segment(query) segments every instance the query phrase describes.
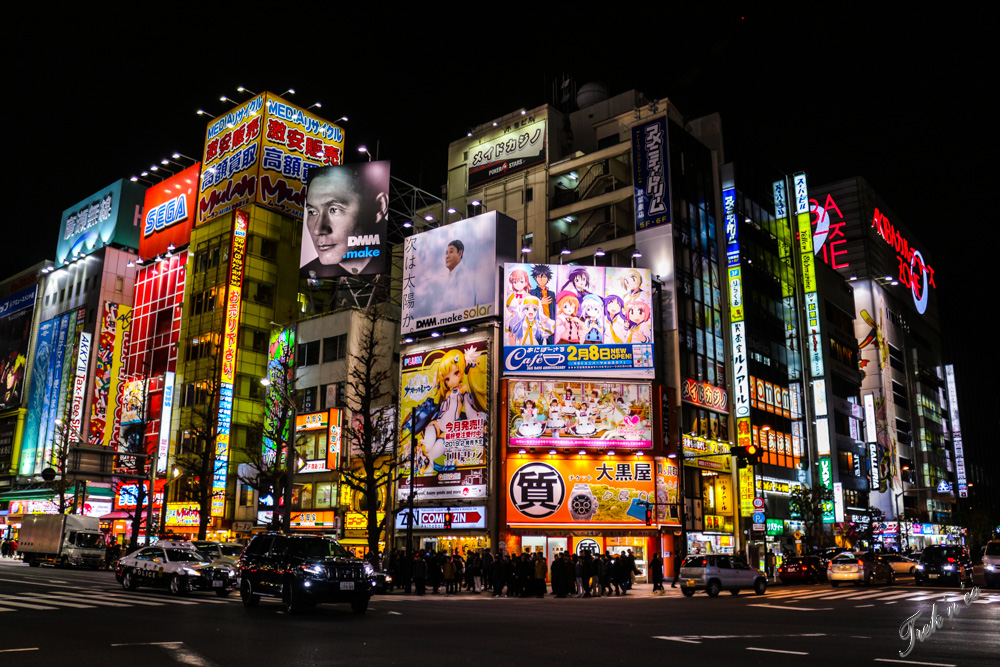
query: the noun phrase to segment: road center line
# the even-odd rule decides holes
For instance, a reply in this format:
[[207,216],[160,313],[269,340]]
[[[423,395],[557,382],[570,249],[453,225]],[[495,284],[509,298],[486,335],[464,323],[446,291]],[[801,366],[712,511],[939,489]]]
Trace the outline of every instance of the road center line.
[[926,666],[931,667],[957,667],[957,665],[948,663],[936,663],[913,661],[903,660],[897,659],[875,658],[875,661],[905,664]]
[[804,611],[822,611],[831,610],[834,608],[818,608],[796,607],[785,606],[766,604],[751,604],[747,606],[787,610]]
[[36,646],[31,648],[24,648],[4,649],[0,649],[0,653],[12,652],[35,651],[40,650]]
[[655,636],[652,638],[664,640],[675,641],[685,643],[695,644],[699,644],[702,642],[695,640],[691,640],[678,637],[659,636]]

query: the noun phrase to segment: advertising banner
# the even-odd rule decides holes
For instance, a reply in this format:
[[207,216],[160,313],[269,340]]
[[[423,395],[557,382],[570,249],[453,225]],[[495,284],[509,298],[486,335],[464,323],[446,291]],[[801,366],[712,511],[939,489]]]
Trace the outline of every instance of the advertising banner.
[[342,431],[343,410],[337,408],[329,409],[328,424],[328,434],[326,458],[326,468],[330,470],[338,470],[340,467]]
[[81,332],[75,370],[72,401],[70,416],[70,427],[73,432],[80,432],[82,425],[83,414],[86,397],[86,379],[89,369],[89,364],[92,345],[92,337],[90,333]]
[[337,524],[336,515],[336,511],[312,511],[308,512],[292,512],[290,523],[292,527],[314,527],[335,528]]
[[281,442],[286,442],[288,425],[279,423],[283,413],[282,392],[286,392],[290,386],[294,370],[294,358],[296,331],[295,326],[271,330],[268,357],[268,367],[267,372],[268,382],[265,395],[265,417],[263,443],[263,459],[266,465],[272,465],[277,450],[274,439],[276,436]]
[[655,501],[655,487],[652,458],[614,457],[601,456],[584,458],[532,460],[513,458],[507,460],[507,521],[508,525],[527,524],[556,524],[617,525],[628,526],[645,525],[645,504]]
[[188,245],[196,214],[199,177],[201,163],[198,162],[165,180],[147,189],[145,195],[142,231],[138,246],[139,256],[145,259],[151,258],[166,252],[170,245],[180,247]]
[[61,221],[59,240],[57,244],[55,266],[59,267],[112,243],[134,248],[138,246],[144,194],[144,186],[122,179],[104,188],[90,197],[63,211]]
[[20,405],[24,384],[36,291],[37,286],[33,285],[16,293],[0,302],[0,410],[5,410]]
[[198,225],[252,202],[295,217],[302,215],[305,185],[310,168],[342,163],[344,134],[341,128],[303,110],[272,93],[259,95],[210,122],[207,128],[198,202]]
[[58,333],[58,319],[53,319],[40,323],[38,328],[33,365],[36,370],[32,376],[24,431],[21,446],[20,475],[30,475],[34,473],[36,462],[40,427],[42,419],[42,408],[44,400],[46,377],[53,344],[53,332]]
[[170,527],[186,527],[197,528],[200,523],[200,506],[196,503],[167,503],[165,526]]
[[[486,506],[463,506],[454,508],[435,507],[414,508],[414,516],[413,529],[418,530],[444,530],[445,513],[450,511],[452,515],[451,530],[469,530],[486,529]],[[409,509],[405,509],[396,515],[395,526],[397,531],[406,531],[409,517]]]
[[119,393],[121,382],[121,376],[131,323],[131,307],[105,301],[104,315],[101,321],[94,380],[94,396],[92,405],[90,425],[90,444],[108,446],[113,442],[117,443],[116,432],[120,427],[122,412]]
[[405,242],[404,253],[401,330],[404,334],[475,321],[497,315],[496,301],[498,268],[515,257],[516,221],[495,211],[483,214],[408,237]]
[[162,403],[161,413],[159,423],[157,462],[157,473],[166,473],[167,466],[173,403],[174,399],[174,393],[175,373],[167,371],[164,376]]
[[677,463],[669,458],[661,457],[655,457],[655,481],[656,487],[655,510],[656,524],[670,523],[679,525],[679,469]]
[[653,429],[651,402],[651,385],[643,383],[510,380],[509,384],[507,421],[510,447],[601,448],[631,448],[648,449],[652,447]]
[[731,457],[729,443],[690,435],[682,435],[682,445],[684,454],[687,458],[684,462],[685,466],[702,468],[727,473],[731,471]]
[[671,209],[667,119],[663,116],[632,128],[632,150],[634,185],[634,206],[637,231],[672,222]]
[[384,273],[386,265],[390,164],[387,160],[310,169],[309,173],[303,222],[300,268],[301,278],[321,278]]
[[400,501],[409,498],[410,457],[413,446],[415,500],[465,498],[482,498],[486,497],[487,451],[487,426],[490,407],[488,392],[489,362],[489,341],[481,340],[455,347],[404,355],[401,361],[401,388],[399,465],[402,481],[398,490]]
[[515,129],[510,130],[499,136],[487,140],[478,146],[470,147],[467,153],[468,188],[474,188],[488,182],[517,172],[534,165],[544,163],[546,158],[546,121],[542,119]]
[[507,263],[504,267],[504,365],[507,373],[539,373],[581,376],[616,376],[653,378],[653,346],[651,277],[648,269]]
[[13,455],[14,443],[17,431],[18,418],[16,416],[0,420],[0,474],[8,474],[13,463]]

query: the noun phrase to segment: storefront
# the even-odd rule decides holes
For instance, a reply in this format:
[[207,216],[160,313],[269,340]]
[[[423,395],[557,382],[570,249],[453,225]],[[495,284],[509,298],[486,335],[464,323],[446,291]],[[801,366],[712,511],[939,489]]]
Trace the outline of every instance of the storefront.
[[967,532],[965,528],[957,526],[908,522],[902,522],[902,532],[898,522],[879,522],[874,524],[873,531],[873,538],[876,548],[887,551],[920,551],[931,545],[949,544],[956,545],[966,545]]
[[[438,507],[414,507],[413,537],[418,549],[456,553],[465,556],[473,550],[492,549],[486,528],[486,505],[481,505],[468,506]],[[395,527],[396,545],[401,548],[405,547],[409,513],[407,509],[396,515]],[[450,527],[446,527],[446,519],[450,513]]]

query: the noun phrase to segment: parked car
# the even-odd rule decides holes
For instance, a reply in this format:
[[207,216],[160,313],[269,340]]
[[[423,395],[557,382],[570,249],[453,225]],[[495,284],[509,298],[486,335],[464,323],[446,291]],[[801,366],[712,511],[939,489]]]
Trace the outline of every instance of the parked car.
[[244,547],[244,545],[237,543],[229,543],[214,541],[194,541],[193,544],[200,553],[216,563],[224,563],[237,566]]
[[366,613],[371,593],[371,577],[375,574],[371,564],[354,557],[334,539],[317,535],[284,535],[277,533],[260,533],[255,536],[243,551],[240,560],[240,590],[243,604],[248,607],[258,606],[261,596],[275,597],[282,600],[287,613],[296,614],[318,603],[349,603],[356,614]]
[[190,591],[211,590],[221,597],[227,596],[237,585],[237,576],[234,568],[226,564],[214,564],[207,558],[199,553],[190,541],[162,541],[152,546],[142,548],[119,560],[116,569],[116,578],[126,590],[134,590],[140,586],[168,588],[174,595],[181,595]]
[[969,552],[963,547],[955,545],[933,545],[925,548],[919,562],[916,566],[914,575],[916,585],[922,585],[926,583],[951,583],[956,586],[964,583],[973,585],[973,566]]
[[985,582],[987,587],[996,587],[1000,586],[1000,540],[995,540],[987,543],[984,549],[983,555],[983,559]]
[[896,554],[882,554],[882,558],[888,562],[896,574],[912,574],[915,572],[916,562],[906,557]]
[[891,565],[880,556],[871,552],[855,554],[845,552],[834,557],[830,562],[827,572],[827,577],[833,587],[837,587],[842,582],[848,582],[858,584],[863,583],[871,585],[880,579],[890,585],[895,582],[895,573]]
[[705,590],[709,597],[716,597],[724,588],[736,596],[741,589],[753,589],[757,595],[764,595],[767,587],[767,578],[763,571],[751,568],[740,556],[722,554],[688,556],[682,563],[680,571],[681,592],[687,597],[691,597],[697,590]]
[[778,576],[783,583],[798,582],[815,583],[826,580],[826,569],[821,559],[816,556],[787,557],[784,562],[778,569]]

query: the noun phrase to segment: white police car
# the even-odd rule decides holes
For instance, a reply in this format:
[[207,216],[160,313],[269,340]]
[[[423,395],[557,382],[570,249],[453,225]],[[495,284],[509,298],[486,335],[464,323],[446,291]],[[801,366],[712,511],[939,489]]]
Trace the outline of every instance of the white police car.
[[134,590],[140,586],[168,588],[175,596],[198,590],[214,590],[219,597],[224,597],[237,587],[238,582],[236,570],[228,564],[213,564],[211,560],[200,553],[191,541],[162,541],[151,546],[145,547],[119,560],[116,570],[116,578],[126,590]]

